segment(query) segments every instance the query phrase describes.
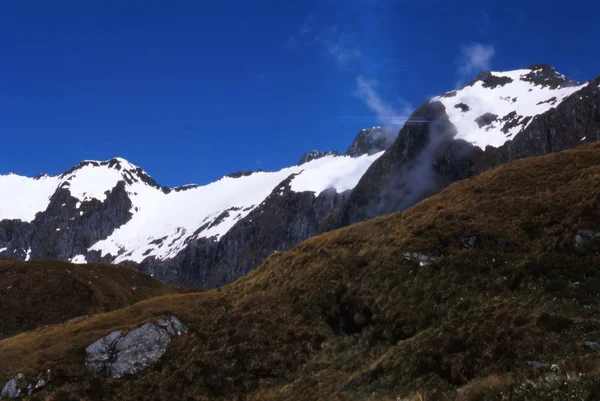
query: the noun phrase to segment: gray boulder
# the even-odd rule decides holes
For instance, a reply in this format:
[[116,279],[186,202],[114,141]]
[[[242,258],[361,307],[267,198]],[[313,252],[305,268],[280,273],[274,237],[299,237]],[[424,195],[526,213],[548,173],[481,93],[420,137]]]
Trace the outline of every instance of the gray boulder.
[[600,248],[600,233],[589,230],[578,230],[574,238],[572,243],[574,251],[579,254],[584,254],[590,252],[598,251]]
[[585,347],[591,350],[595,350],[593,351],[600,349],[600,343],[596,341],[584,341],[584,347]]
[[173,315],[169,320],[160,319],[153,323],[148,323],[131,331],[125,335],[120,331],[115,331],[93,343],[86,348],[86,367],[95,374],[118,378],[137,373],[156,363],[165,353],[171,336],[182,335],[188,331],[188,327]]
[[105,375],[109,374],[109,368],[116,358],[116,345],[118,341],[122,339],[122,332],[119,330],[113,332],[90,345],[86,349],[86,365],[93,373]]
[[7,382],[0,393],[0,399],[12,398],[16,398],[20,396],[21,395],[21,391],[17,384],[17,380],[15,379],[11,379],[11,380]]
[[147,323],[141,327],[131,331],[116,344],[116,358],[110,366],[110,375],[115,378],[120,378],[126,375],[134,374],[157,362],[165,352],[170,339],[166,331],[151,323]]

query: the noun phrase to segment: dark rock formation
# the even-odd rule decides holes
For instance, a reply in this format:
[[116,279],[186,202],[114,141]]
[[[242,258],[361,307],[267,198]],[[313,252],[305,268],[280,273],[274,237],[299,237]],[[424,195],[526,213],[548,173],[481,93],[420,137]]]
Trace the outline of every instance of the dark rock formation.
[[339,156],[339,152],[335,150],[334,151],[324,152],[319,151],[315,150],[312,150],[312,151],[305,153],[300,160],[299,159],[298,165],[302,165],[313,160],[319,159],[328,156]]
[[358,157],[366,154],[371,155],[385,150],[393,143],[397,136],[397,132],[393,132],[381,127],[375,127],[368,129],[364,129],[359,132],[354,141],[344,154],[345,155],[353,157]]
[[463,141],[455,141],[456,130],[447,117],[444,106],[439,102],[427,102],[415,111],[400,132],[395,142],[379,159],[374,162],[353,190],[347,200],[330,214],[322,224],[321,231],[327,231],[407,208],[426,197],[436,193],[451,182],[470,176],[472,161],[470,157],[473,146]]
[[490,125],[491,124],[498,119],[498,116],[494,114],[490,113],[486,113],[476,118],[475,122],[478,124],[479,128]]
[[233,281],[246,274],[259,265],[273,252],[288,250],[300,242],[317,234],[321,220],[345,199],[348,193],[339,194],[334,190],[327,190],[318,195],[310,192],[293,192],[290,187],[293,175],[282,182],[259,206],[238,222],[219,240],[212,238],[203,238],[191,240],[185,249],[173,259],[162,261],[152,257],[146,258],[138,267],[162,280],[182,285],[193,286],[215,287]]

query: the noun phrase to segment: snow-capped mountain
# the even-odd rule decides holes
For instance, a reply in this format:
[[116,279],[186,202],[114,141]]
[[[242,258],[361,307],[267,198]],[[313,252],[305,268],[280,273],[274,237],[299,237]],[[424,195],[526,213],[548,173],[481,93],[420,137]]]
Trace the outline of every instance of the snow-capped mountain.
[[524,69],[505,72],[485,72],[463,87],[428,100],[414,112],[385,154],[371,166],[345,201],[331,213],[321,227],[321,231],[331,230],[381,215],[402,210],[439,191],[452,182],[474,175],[505,162],[525,157],[537,156],[570,148],[600,139],[600,77],[588,82],[580,83],[566,77],[550,66],[541,64]]
[[581,84],[567,78],[548,66],[539,65],[526,69],[504,72],[489,72],[483,74],[470,84],[460,89],[431,99],[443,103],[451,123],[456,127],[457,133],[456,138],[465,140],[483,149],[487,146],[498,147],[531,124],[533,117],[544,113],[557,106],[569,96],[585,87],[588,83]]
[[[366,153],[357,157],[343,156],[336,152],[308,152],[300,164],[272,172],[242,172],[225,176],[215,182],[201,186],[192,184],[177,188],[169,188],[158,185],[144,170],[121,158],[116,158],[106,161],[85,161],[58,176],[23,177],[12,174],[0,176],[0,192],[14,196],[0,198],[0,256],[26,259],[59,258],[78,263],[95,260],[103,260],[115,263],[128,262],[139,263],[149,258],[162,261],[174,258],[193,241],[204,239],[217,242],[239,222],[243,220],[269,197],[286,197],[287,192],[308,194],[314,198],[325,191],[340,194],[352,189],[373,161],[384,152]],[[100,215],[101,205],[119,205],[104,218],[115,222],[100,233],[88,219],[92,215]],[[15,235],[14,224],[27,226]],[[283,181],[287,181],[287,187],[275,190]]]
[[584,83],[570,80],[547,65],[536,65],[523,70],[484,73],[463,87],[428,100],[416,110],[397,135],[377,126],[361,131],[345,153],[308,151],[296,165],[275,172],[243,171],[227,175],[210,184],[169,188],[159,185],[142,169],[119,157],[105,162],[85,161],[58,176],[23,177],[11,174],[0,177],[0,256],[21,259],[59,259],[82,263],[96,261],[131,264],[164,280],[181,285],[214,287],[245,275],[273,252],[289,249],[301,241],[321,232],[406,208],[457,180],[466,178],[504,162],[523,157],[543,155],[600,139],[600,78]]

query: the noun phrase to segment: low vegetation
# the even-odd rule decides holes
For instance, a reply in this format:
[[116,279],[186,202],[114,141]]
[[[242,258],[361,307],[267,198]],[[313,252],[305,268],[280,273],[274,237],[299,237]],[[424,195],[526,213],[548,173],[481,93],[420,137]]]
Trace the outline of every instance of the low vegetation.
[[25,262],[10,260],[0,260],[0,339],[42,326],[63,322],[75,317],[110,311],[131,305],[141,300],[180,291],[136,270],[127,267],[104,264],[77,265],[59,261]]
[[[600,351],[584,347],[584,341],[600,340],[600,258],[595,240],[575,249],[573,240],[580,229],[600,232],[600,144],[593,144],[557,154],[514,162],[473,178],[461,181],[410,209],[315,237],[286,252],[277,253],[246,277],[214,291],[162,295],[110,312],[80,317],[55,325],[42,327],[0,341],[0,382],[20,373],[30,374],[51,369],[53,380],[47,388],[28,397],[32,400],[373,400],[590,400],[600,398]],[[117,380],[91,376],[84,366],[84,347],[115,329],[126,329],[173,314],[189,326],[189,334],[172,341],[160,362],[139,375]],[[421,261],[404,255],[408,252],[425,256]]]

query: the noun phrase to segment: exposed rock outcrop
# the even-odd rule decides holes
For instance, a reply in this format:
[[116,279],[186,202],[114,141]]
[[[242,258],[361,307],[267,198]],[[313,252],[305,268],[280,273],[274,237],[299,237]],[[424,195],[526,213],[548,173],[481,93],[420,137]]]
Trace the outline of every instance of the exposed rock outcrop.
[[125,334],[119,330],[113,332],[90,345],[86,349],[86,367],[95,374],[118,378],[137,373],[156,363],[166,351],[171,336],[181,335],[187,332],[188,328],[173,315],[169,320],[159,319],[155,324],[148,323]]

